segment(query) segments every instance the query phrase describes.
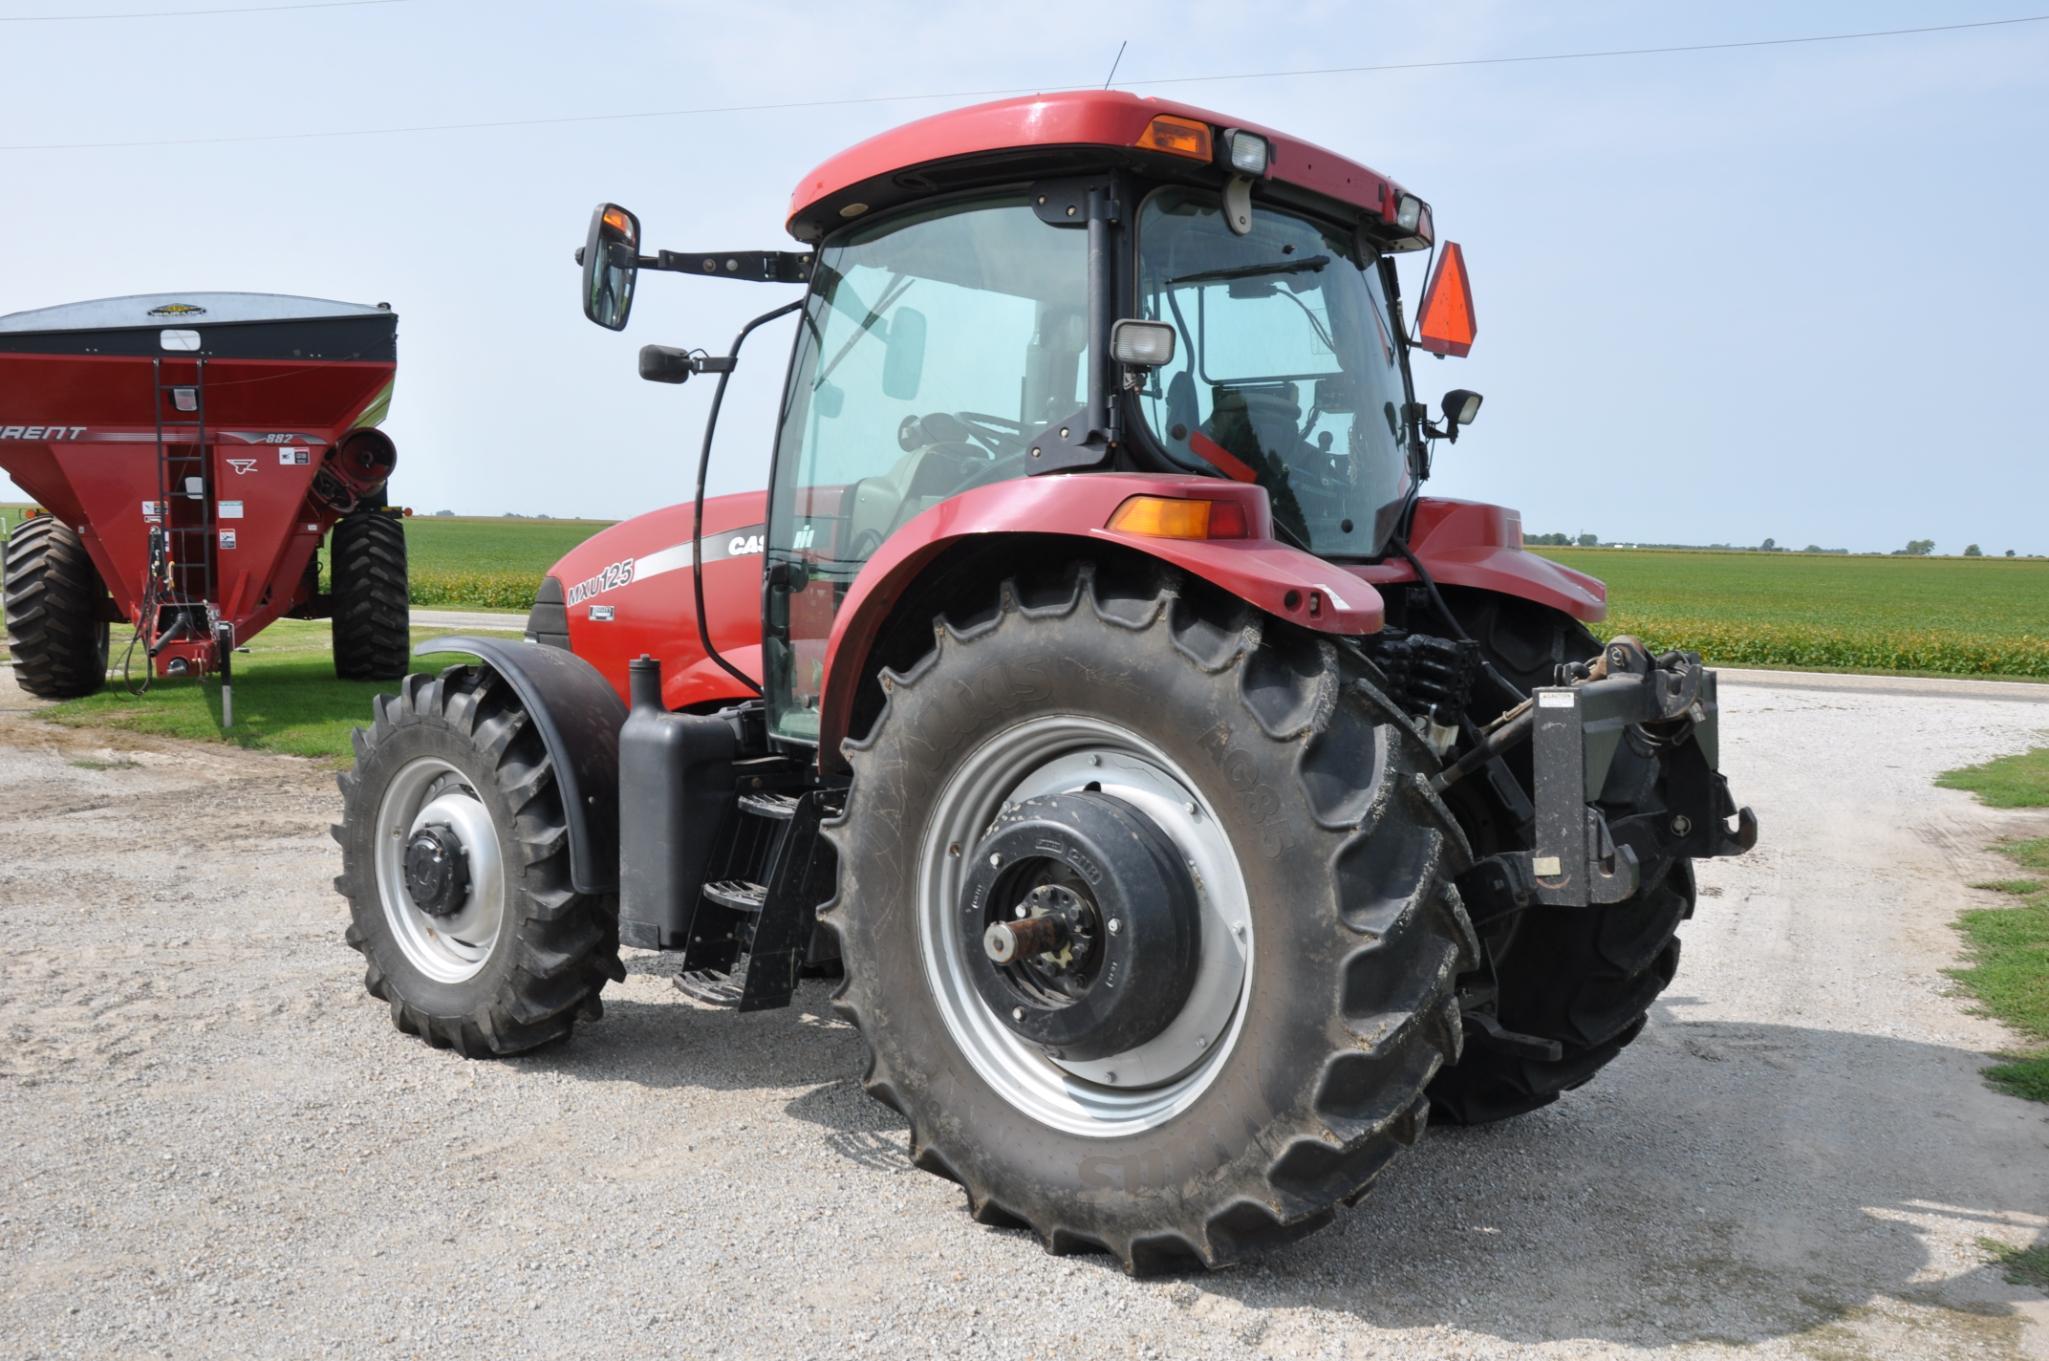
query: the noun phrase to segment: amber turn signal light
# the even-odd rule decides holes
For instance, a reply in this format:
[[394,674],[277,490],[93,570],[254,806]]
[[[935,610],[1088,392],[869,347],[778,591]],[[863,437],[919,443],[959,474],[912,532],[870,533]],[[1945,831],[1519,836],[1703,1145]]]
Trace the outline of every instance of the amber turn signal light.
[[1237,502],[1141,495],[1128,498],[1114,512],[1107,526],[1111,530],[1145,536],[1185,539],[1223,539],[1248,537],[1249,531],[1245,509]]
[[1152,119],[1135,143],[1138,147],[1207,162],[1213,158],[1213,133],[1208,125],[1194,119],[1162,114]]

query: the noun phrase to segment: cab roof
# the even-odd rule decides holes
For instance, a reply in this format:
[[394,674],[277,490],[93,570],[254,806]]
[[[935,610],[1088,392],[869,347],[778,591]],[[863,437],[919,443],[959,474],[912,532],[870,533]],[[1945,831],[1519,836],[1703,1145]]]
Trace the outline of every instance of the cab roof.
[[[1076,148],[1114,149],[1136,159],[1186,171],[1190,162],[1174,155],[1139,149],[1138,142],[1154,118],[1164,115],[1200,121],[1215,130],[1238,129],[1267,138],[1272,148],[1265,180],[1289,186],[1347,210],[1371,224],[1394,230],[1403,187],[1370,168],[1301,139],[1199,107],[1117,91],[1091,90],[1019,97],[946,112],[891,129],[837,154],[803,177],[792,194],[787,227],[799,240],[816,241],[839,224],[885,202],[901,201],[935,192],[930,173],[953,164],[1026,162],[1057,173],[1057,153]],[[1431,233],[1426,207],[1419,235],[1425,245]]]

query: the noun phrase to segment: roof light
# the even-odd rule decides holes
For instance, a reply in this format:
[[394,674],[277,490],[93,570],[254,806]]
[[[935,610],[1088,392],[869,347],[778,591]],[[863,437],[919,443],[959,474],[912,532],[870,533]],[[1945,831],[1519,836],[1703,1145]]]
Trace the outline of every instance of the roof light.
[[1271,150],[1268,138],[1242,130],[1232,129],[1223,133],[1228,163],[1232,169],[1247,175],[1260,176],[1266,173],[1270,164]]
[[1213,157],[1213,136],[1210,127],[1200,121],[1172,115],[1161,114],[1152,119],[1135,143],[1136,147],[1209,162]]
[[1426,205],[1414,194],[1403,194],[1398,201],[1396,221],[1398,226],[1405,231],[1414,232],[1419,228]]
[[1236,501],[1199,499],[1141,495],[1128,498],[1114,512],[1107,526],[1110,530],[1145,536],[1196,540],[1242,538],[1250,537],[1245,508]]
[[1477,332],[1469,281],[1460,245],[1448,242],[1425,290],[1420,312],[1419,341],[1421,348],[1433,354],[1463,357],[1468,354]]

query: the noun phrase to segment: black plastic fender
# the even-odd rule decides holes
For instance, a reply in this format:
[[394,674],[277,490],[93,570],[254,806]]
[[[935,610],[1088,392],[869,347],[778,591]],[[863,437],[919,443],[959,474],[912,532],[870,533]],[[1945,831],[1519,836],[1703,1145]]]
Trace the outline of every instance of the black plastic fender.
[[627,715],[624,702],[596,668],[565,649],[528,642],[450,635],[427,640],[415,647],[415,656],[455,652],[476,657],[505,679],[519,696],[553,761],[567,821],[572,887],[581,894],[608,895],[618,892],[618,738]]

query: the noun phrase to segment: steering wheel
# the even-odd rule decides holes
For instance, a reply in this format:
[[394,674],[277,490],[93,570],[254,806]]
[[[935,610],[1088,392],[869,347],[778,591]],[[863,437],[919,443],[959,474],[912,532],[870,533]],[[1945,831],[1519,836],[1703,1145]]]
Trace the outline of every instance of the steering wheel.
[[1022,421],[1012,418],[971,411],[960,411],[953,413],[956,420],[994,456],[1017,452],[1024,444],[1028,433]]

